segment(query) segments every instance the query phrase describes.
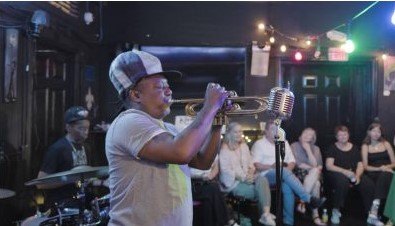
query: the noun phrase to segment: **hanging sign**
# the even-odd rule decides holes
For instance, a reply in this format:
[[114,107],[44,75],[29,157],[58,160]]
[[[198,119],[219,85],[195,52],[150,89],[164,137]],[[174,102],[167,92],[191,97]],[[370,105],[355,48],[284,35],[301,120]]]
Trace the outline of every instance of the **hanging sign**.
[[348,61],[348,55],[344,50],[339,47],[330,47],[332,48],[328,48],[328,60],[331,61]]

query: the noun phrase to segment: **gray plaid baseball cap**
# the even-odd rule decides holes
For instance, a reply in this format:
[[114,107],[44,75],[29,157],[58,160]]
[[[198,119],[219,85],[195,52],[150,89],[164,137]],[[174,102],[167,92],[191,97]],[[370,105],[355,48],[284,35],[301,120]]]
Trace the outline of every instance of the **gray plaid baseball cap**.
[[158,74],[162,74],[167,77],[168,76],[176,76],[180,77],[182,75],[181,72],[172,70],[168,71],[163,71],[162,66],[160,60],[156,57],[144,51],[133,50],[126,52],[120,54],[115,58],[111,64],[109,72],[109,76],[114,86],[120,94],[129,88],[135,86],[138,81],[142,78]]

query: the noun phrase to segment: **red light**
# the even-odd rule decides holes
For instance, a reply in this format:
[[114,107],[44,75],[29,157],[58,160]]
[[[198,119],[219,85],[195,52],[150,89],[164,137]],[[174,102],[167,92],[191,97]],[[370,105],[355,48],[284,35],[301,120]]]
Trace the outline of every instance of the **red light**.
[[297,51],[294,56],[295,60],[299,61],[303,59],[303,54],[302,56],[301,52]]

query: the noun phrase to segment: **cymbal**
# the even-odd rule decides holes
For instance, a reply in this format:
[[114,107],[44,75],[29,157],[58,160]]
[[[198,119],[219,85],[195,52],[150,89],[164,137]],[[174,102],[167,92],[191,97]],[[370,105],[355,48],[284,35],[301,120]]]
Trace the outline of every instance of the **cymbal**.
[[108,166],[95,167],[87,166],[79,166],[70,170],[56,173],[55,174],[51,174],[41,178],[34,179],[25,183],[26,186],[37,185],[49,184],[54,183],[69,183],[76,182],[80,180],[89,179],[87,178],[101,177],[108,176]]
[[15,195],[15,192],[11,190],[5,189],[0,188],[0,199],[3,199],[11,197]]

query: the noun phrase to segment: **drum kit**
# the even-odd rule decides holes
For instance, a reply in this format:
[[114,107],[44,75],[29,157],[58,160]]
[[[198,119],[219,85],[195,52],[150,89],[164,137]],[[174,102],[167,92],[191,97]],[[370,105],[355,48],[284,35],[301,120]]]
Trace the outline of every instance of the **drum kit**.
[[[59,183],[75,183],[78,187],[79,193],[73,198],[77,199],[79,208],[68,208],[57,206],[43,213],[37,209],[37,213],[33,216],[27,218],[20,224],[23,226],[36,226],[59,225],[81,225],[85,226],[98,225],[106,225],[109,219],[109,195],[99,198],[94,198],[86,207],[85,196],[85,189],[88,181],[94,178],[103,178],[108,176],[108,166],[101,167],[79,166],[70,170],[48,175],[44,177],[31,180],[25,183],[26,186],[43,185],[49,185]],[[8,195],[7,191],[2,191],[3,189],[0,192],[0,197]]]

